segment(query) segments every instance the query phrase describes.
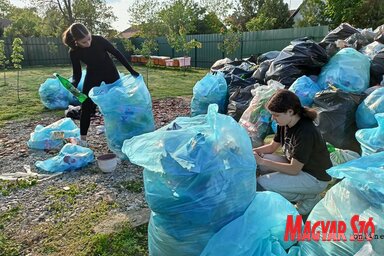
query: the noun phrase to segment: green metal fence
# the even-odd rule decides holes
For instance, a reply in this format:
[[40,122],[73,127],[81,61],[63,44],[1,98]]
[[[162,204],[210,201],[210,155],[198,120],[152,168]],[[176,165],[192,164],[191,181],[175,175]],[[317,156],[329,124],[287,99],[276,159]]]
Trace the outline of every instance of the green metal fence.
[[[237,58],[244,58],[252,55],[257,56],[265,52],[273,50],[281,50],[288,45],[292,40],[304,37],[308,37],[316,41],[320,41],[329,32],[327,26],[318,26],[316,27],[296,28],[249,32],[242,33],[240,44],[236,52],[227,57],[232,59]],[[68,48],[63,45],[60,38],[22,38],[24,50],[24,59],[23,66],[69,64]],[[188,35],[187,40],[195,39],[202,43],[202,48],[196,48],[189,51],[188,56],[192,57],[192,66],[208,68],[217,60],[226,56],[218,49],[218,44],[224,40],[222,34],[202,34],[200,35]],[[175,52],[169,45],[165,37],[161,37],[156,39],[159,45],[159,50],[152,55],[175,57],[180,57],[181,53]],[[2,38],[5,42],[6,55],[10,57],[12,46],[12,39],[8,38]],[[120,38],[112,41],[124,55],[129,58],[129,53],[125,51]],[[137,38],[132,41],[138,48],[143,41],[141,38]]]

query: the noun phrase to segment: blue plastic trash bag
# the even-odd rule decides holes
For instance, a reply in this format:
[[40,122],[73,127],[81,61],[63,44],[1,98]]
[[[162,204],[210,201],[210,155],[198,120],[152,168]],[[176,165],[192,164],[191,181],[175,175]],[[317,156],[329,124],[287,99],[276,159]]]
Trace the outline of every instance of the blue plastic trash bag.
[[135,78],[129,75],[123,77],[111,84],[102,84],[101,86],[92,88],[88,95],[99,107],[100,111],[104,117],[104,123],[108,147],[122,159],[126,159],[126,155],[123,154],[121,150],[124,140],[128,139],[134,136],[153,131],[155,127],[154,119],[152,111],[152,103],[150,94],[145,84],[142,76]]
[[285,250],[298,241],[289,240],[284,242],[284,237],[286,229],[287,216],[292,214],[294,221],[298,213],[293,205],[279,194],[272,192],[257,192],[254,199],[243,215],[226,225],[210,239],[201,256],[221,256],[225,255],[236,256],[249,256],[266,255],[287,256]]
[[360,143],[362,151],[362,155],[364,156],[376,153],[382,151],[384,151],[384,113],[379,113],[374,116],[376,119],[378,123],[378,127],[372,128],[361,129],[357,131],[355,136],[356,136],[357,141]]
[[323,67],[318,79],[318,84],[322,89],[326,89],[330,84],[338,88],[347,92],[352,92],[359,93],[363,92],[368,88],[370,77],[370,61],[368,57],[364,55],[352,48],[344,48],[334,55],[327,64]]
[[61,85],[59,80],[56,78],[48,78],[44,83],[40,85],[39,91],[40,99],[42,103],[46,108],[51,109],[65,109],[68,107],[69,103],[69,92]]
[[206,114],[208,109],[209,104],[217,104],[219,107],[219,113],[226,114],[227,104],[227,98],[228,90],[226,81],[222,72],[218,72],[217,74],[212,74],[208,73],[205,77],[196,83],[193,89],[193,97],[191,101],[191,115],[194,116],[201,114]]
[[[307,221],[311,221],[312,224],[317,221],[344,221],[346,225],[345,240],[341,237],[341,241],[322,241],[329,236],[329,229],[326,236],[320,235],[320,241],[310,241],[300,242],[302,255],[311,256],[325,255],[329,256],[354,255],[361,250],[365,243],[369,243],[374,253],[368,255],[382,255],[384,248],[384,244],[382,239],[376,239],[359,241],[353,240],[355,231],[359,232],[360,227],[359,223],[354,220],[352,222],[357,227],[353,231],[351,222],[353,216],[357,215],[360,221],[367,221],[371,218],[375,228],[375,235],[380,235],[384,234],[384,189],[383,185],[384,179],[384,152],[380,152],[372,155],[359,158],[331,168],[327,171],[332,177],[340,179],[344,178],[342,181],[335,185],[328,191],[323,199],[317,204],[308,217]],[[369,235],[371,230],[367,229]],[[320,227],[316,230],[320,231]]]
[[284,88],[284,86],[278,82],[273,80],[268,81],[268,86],[259,86],[252,90],[253,99],[248,107],[244,112],[239,120],[239,124],[246,129],[251,139],[252,145],[254,147],[258,147],[264,144],[264,138],[268,135],[270,128],[271,119],[271,115],[268,111],[265,106],[268,101],[275,92],[279,89]]
[[94,154],[91,149],[72,144],[68,143],[60,150],[58,155],[48,159],[44,161],[37,161],[35,164],[36,167],[42,170],[49,172],[59,172],[70,171],[78,169],[83,167],[93,162],[94,160]]
[[64,118],[57,121],[45,127],[41,125],[37,125],[33,133],[31,133],[30,138],[27,143],[28,147],[32,149],[58,149],[62,147],[64,143],[64,139],[73,137],[74,138],[80,139],[80,131],[76,124],[69,118]]
[[256,190],[256,164],[249,138],[244,129],[231,117],[217,113],[218,105],[209,105],[208,114],[191,117],[178,117],[171,123],[154,132],[141,135],[125,141],[123,147],[123,151],[129,158],[131,162],[144,167],[144,183],[146,200],[152,212],[149,224],[148,233],[149,255],[200,255],[210,238],[225,225],[243,214],[255,196]]
[[369,95],[364,100],[358,107],[356,111],[356,122],[357,126],[359,129],[366,128],[372,128],[377,126],[377,122],[374,115],[377,113],[384,113],[384,86],[383,88],[379,88],[375,90]]
[[304,76],[299,77],[289,88],[289,90],[295,93],[299,98],[302,105],[308,107],[312,106],[314,98],[316,93],[322,90],[318,84],[313,81],[310,77],[304,75]]

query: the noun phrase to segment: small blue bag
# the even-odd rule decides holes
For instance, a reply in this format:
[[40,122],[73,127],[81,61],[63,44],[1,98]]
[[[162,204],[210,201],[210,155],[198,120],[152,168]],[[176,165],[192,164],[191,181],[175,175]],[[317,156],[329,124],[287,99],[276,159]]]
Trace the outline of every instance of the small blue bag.
[[60,83],[60,81],[56,78],[48,78],[44,83],[40,85],[39,92],[40,99],[43,105],[47,108],[52,110],[57,109],[65,109],[68,107],[69,103],[69,91],[64,88]]
[[308,107],[312,106],[314,98],[316,93],[322,90],[318,84],[313,81],[310,77],[304,75],[304,76],[299,77],[289,88],[289,90],[295,93],[299,98],[302,105]]
[[377,126],[377,120],[376,120],[374,115],[377,113],[384,113],[384,86],[383,88],[379,88],[375,90],[365,98],[363,102],[359,105],[356,111],[356,124],[359,129],[366,128],[372,128]]
[[228,90],[226,81],[222,72],[218,72],[217,74],[212,74],[208,73],[205,77],[196,83],[193,89],[193,97],[191,103],[191,115],[194,116],[201,114],[206,114],[210,104],[217,104],[219,108],[219,113],[225,114],[227,109],[227,98]]
[[57,121],[45,127],[41,125],[37,125],[33,133],[31,133],[30,138],[27,143],[28,147],[32,149],[41,149],[41,150],[45,149],[49,150],[50,149],[58,149],[62,147],[64,143],[63,139],[72,137],[75,138],[80,139],[80,131],[76,124],[74,123],[72,119],[68,118],[64,118]]
[[60,150],[58,155],[48,159],[44,161],[37,161],[35,164],[36,167],[42,170],[49,172],[59,172],[70,171],[78,169],[83,167],[93,162],[94,160],[94,154],[91,149],[72,144],[68,143]]
[[382,151],[384,151],[384,113],[379,113],[374,116],[376,119],[378,123],[378,127],[373,128],[361,129],[357,131],[355,136],[358,142],[360,143],[362,151],[362,155],[364,156],[373,154]]
[[126,155],[122,153],[121,149],[125,140],[141,134],[153,131],[155,128],[155,124],[152,109],[152,104],[151,97],[142,76],[135,78],[131,76],[125,76],[111,84],[102,84],[101,86],[92,88],[88,96],[98,105],[100,110],[104,117],[104,123],[107,141],[109,148],[121,158],[126,160]]
[[364,55],[352,48],[344,48],[334,55],[327,64],[323,67],[318,79],[318,84],[323,90],[327,89],[330,84],[344,91],[348,92],[361,93],[365,91],[369,87],[370,73],[370,61],[368,57]]

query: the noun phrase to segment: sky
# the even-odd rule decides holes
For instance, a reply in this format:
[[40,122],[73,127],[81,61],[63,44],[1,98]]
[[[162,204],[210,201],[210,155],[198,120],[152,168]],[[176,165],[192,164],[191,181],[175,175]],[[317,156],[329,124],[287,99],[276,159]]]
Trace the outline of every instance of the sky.
[[[135,1],[133,0],[106,0],[107,4],[113,8],[113,11],[117,19],[116,21],[112,23],[112,27],[118,31],[122,31],[128,28],[129,26],[128,17],[128,13],[127,11],[129,7]],[[283,1],[289,5],[289,9],[295,9],[300,5],[303,0],[285,0]],[[21,7],[27,6],[26,5],[24,0],[11,0],[10,2],[14,5]]]

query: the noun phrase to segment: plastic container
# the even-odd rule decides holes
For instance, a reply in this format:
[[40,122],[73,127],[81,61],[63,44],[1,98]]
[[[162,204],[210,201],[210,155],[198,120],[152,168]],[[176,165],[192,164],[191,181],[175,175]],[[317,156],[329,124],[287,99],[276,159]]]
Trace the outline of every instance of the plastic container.
[[113,172],[116,168],[117,164],[117,158],[116,154],[112,153],[108,153],[97,157],[97,159],[98,167],[105,173],[109,173]]

